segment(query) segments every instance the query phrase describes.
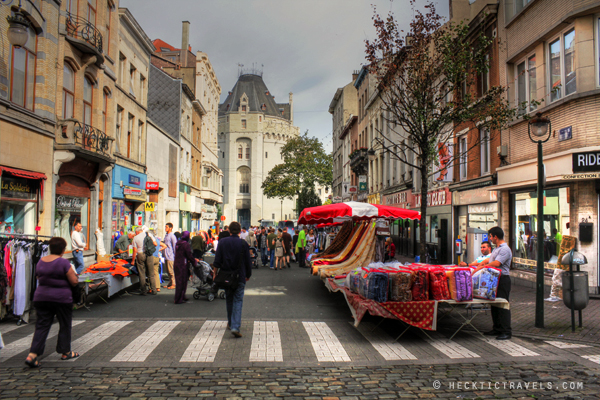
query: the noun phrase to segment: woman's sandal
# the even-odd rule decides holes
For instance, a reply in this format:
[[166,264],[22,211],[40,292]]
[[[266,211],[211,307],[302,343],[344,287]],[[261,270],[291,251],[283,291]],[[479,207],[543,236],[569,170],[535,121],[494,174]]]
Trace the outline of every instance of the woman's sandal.
[[76,358],[80,356],[80,354],[76,352],[70,351],[70,352],[62,354],[61,359],[62,360],[67,360]]
[[31,368],[37,368],[41,365],[40,364],[38,360],[37,357],[32,357],[28,356],[25,361],[25,364],[29,366]]

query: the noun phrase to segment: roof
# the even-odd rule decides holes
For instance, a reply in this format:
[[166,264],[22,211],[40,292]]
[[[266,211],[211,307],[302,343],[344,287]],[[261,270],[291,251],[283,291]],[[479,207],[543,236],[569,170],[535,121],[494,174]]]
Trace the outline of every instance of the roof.
[[156,48],[156,52],[161,53],[159,52],[170,51],[179,51],[180,49],[174,47],[160,39],[156,39],[152,41],[153,44]]
[[231,112],[238,112],[240,105],[240,100],[245,93],[248,98],[248,102],[249,112],[261,112],[265,114],[291,120],[290,113],[290,103],[276,103],[272,95],[260,75],[248,74],[241,75],[223,103],[219,107],[219,115],[223,115]]

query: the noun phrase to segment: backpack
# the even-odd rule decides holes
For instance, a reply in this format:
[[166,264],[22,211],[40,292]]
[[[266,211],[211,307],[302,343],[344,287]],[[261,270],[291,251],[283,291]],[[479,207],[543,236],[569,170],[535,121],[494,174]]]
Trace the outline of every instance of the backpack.
[[146,233],[146,237],[145,237],[143,242],[144,250],[144,254],[147,256],[153,256],[154,252],[156,251],[156,247],[153,242],[152,238],[150,237],[148,233]]

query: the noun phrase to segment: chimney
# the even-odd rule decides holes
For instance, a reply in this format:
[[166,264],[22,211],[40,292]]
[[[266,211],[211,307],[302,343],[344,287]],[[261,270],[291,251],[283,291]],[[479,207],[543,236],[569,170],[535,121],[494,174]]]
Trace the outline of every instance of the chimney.
[[293,94],[291,91],[289,94],[290,113],[290,121],[292,125],[293,123]]
[[352,74],[352,80],[354,83],[357,79],[359,74],[359,71],[358,70],[354,70]]
[[189,30],[190,22],[188,21],[183,21],[182,24],[182,39],[180,59],[181,63],[183,67],[187,67],[187,58],[188,52],[187,50],[189,46]]

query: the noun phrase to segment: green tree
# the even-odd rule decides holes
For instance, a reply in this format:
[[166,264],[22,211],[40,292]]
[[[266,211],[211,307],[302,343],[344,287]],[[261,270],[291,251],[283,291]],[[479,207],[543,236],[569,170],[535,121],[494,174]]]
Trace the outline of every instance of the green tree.
[[322,204],[320,199],[316,193],[314,187],[303,187],[300,192],[298,198],[298,215],[306,208],[312,207],[321,206]]
[[[283,163],[275,166],[269,173],[262,183],[263,192],[268,198],[291,199],[302,194],[303,189],[307,189],[309,194],[311,189],[315,193],[315,184],[331,187],[332,183],[332,155],[326,153],[321,142],[317,138],[308,136],[308,130],[303,135],[290,139],[283,147],[281,151]],[[298,203],[297,214],[301,211]]]
[[[382,149],[416,171],[420,178],[421,208],[421,221],[425,222],[427,213],[427,195],[431,178],[438,168],[443,172],[455,161],[481,143],[479,139],[470,141],[464,154],[454,150],[454,157],[440,157],[441,148],[453,145],[456,126],[473,132],[470,138],[475,137],[475,130],[486,129],[490,135],[489,140],[499,133],[501,128],[516,116],[517,110],[511,107],[506,99],[507,87],[495,86],[481,90],[478,86],[478,77],[488,72],[490,65],[490,49],[494,39],[465,23],[449,23],[442,25],[442,17],[437,14],[434,4],[429,2],[424,13],[416,9],[408,33],[403,32],[391,12],[384,20],[375,10],[373,18],[376,34],[375,40],[366,42],[366,57],[370,74],[375,79],[382,110],[388,130],[380,129],[372,148]],[[426,228],[420,229],[421,259],[426,260]],[[405,140],[402,144],[386,132],[391,132]],[[411,6],[415,9],[415,1],[411,0]]]

